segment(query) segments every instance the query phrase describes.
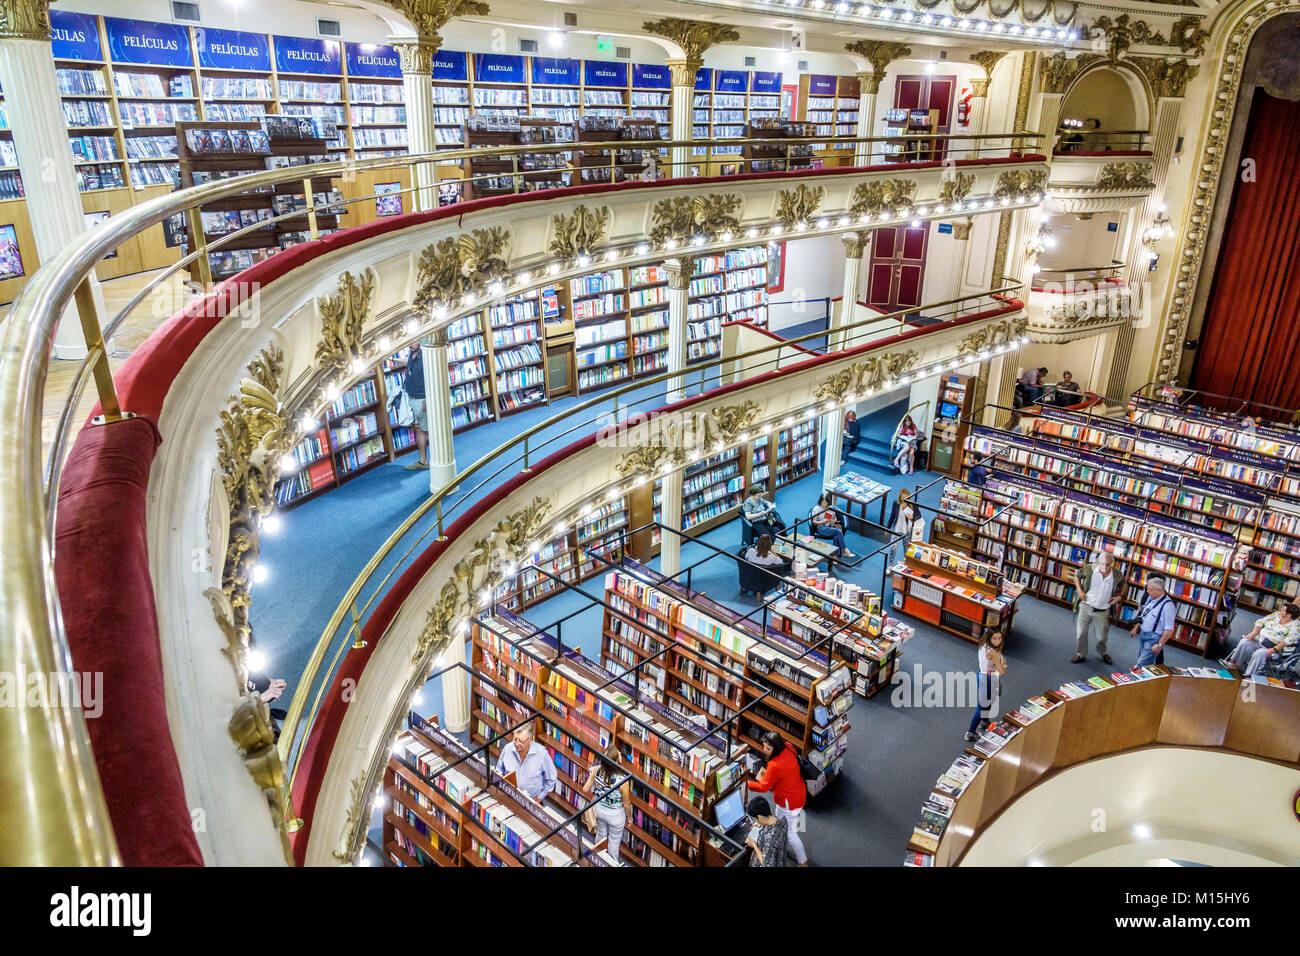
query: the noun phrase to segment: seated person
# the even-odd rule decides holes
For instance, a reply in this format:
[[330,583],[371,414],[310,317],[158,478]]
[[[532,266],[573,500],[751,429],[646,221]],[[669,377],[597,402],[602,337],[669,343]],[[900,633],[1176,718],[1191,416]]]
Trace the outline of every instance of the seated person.
[[894,437],[894,446],[895,450],[892,464],[902,474],[911,474],[915,469],[916,451],[922,439],[919,430],[910,415],[905,415],[900,423]]
[[752,486],[749,494],[742,506],[742,513],[745,519],[749,521],[754,531],[755,536],[769,535],[774,536],[784,530],[785,526],[774,503],[763,497],[762,493],[757,486]]
[[851,410],[845,414],[842,437],[843,442],[842,453],[842,458],[845,457],[857,448],[861,439],[861,427],[855,412]]
[[973,466],[968,473],[967,480],[969,484],[983,488],[989,477],[989,469],[981,462]]
[[810,513],[813,529],[813,534],[817,537],[831,541],[836,548],[835,557],[855,557],[853,553],[847,549],[842,526],[828,494],[824,493],[819,497],[817,504]]
[[1233,653],[1219,662],[1225,666],[1236,668],[1246,677],[1251,677],[1274,655],[1279,653],[1284,657],[1295,651],[1300,642],[1300,606],[1289,603],[1259,620],[1251,631],[1242,637]]
[[787,563],[784,558],[772,550],[774,541],[771,536],[765,534],[760,536],[755,544],[745,551],[744,558],[751,563],[768,567],[784,567]]
[[1045,390],[1044,382],[1049,370],[1045,367],[1025,369],[1019,377],[1017,384],[1017,391],[1021,393],[1023,405],[1035,404],[1043,394]]
[[1056,383],[1053,395],[1053,403],[1058,406],[1069,406],[1079,403],[1083,399],[1081,387],[1072,377],[1072,373],[1068,370],[1062,372],[1062,380]]

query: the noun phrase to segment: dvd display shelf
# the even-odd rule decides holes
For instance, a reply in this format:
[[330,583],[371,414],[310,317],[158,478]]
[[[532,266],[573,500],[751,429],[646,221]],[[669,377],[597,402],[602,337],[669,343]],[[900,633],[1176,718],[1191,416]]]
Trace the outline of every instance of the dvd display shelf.
[[1023,476],[1011,476],[995,471],[984,487],[981,511],[986,520],[976,535],[975,556],[999,563],[1008,577],[1016,579],[1039,598],[1064,606],[1072,606],[1075,590],[1073,572],[1102,550],[1113,552],[1124,585],[1113,618],[1118,623],[1131,625],[1144,598],[1146,580],[1155,573],[1165,578],[1168,595],[1178,603],[1174,642],[1205,655],[1224,637],[1239,602],[1249,549],[1229,534],[1098,496],[1061,488]]
[[757,749],[761,733],[774,730],[823,771],[822,786],[841,773],[846,748],[853,679],[851,668],[769,627],[743,616],[628,558],[623,568],[606,574],[606,606],[601,651],[607,665],[626,670],[640,665],[641,694],[686,717],[702,712],[715,724],[744,710],[739,719],[739,741]]
[[887,161],[907,163],[924,162],[942,158],[943,150],[937,146],[938,141],[918,139],[917,137],[933,135],[937,128],[939,111],[919,109],[888,109],[884,114],[882,135],[886,141],[881,145]]
[[814,156],[814,145],[805,143],[792,143],[786,146],[779,143],[755,141],[804,138],[814,135],[814,128],[812,124],[778,118],[753,120],[749,122],[747,138],[743,148],[744,168],[747,172],[795,171],[811,169]]
[[435,724],[411,713],[410,727],[399,734],[383,775],[385,802],[382,829],[382,846],[387,863],[395,866],[492,867],[599,865],[589,861],[579,843],[575,826],[562,826],[568,815],[553,807],[535,802],[489,768],[481,757]]
[[852,162],[853,144],[836,143],[834,139],[856,136],[860,98],[860,82],[856,76],[844,76],[804,74],[799,77],[798,117],[812,126],[810,135],[826,138],[823,142],[812,144],[812,150],[826,162],[831,162],[835,165],[846,165]]
[[[561,655],[558,640],[507,611],[479,617],[472,630],[477,673],[472,686],[472,735],[475,742],[488,742],[532,713],[539,713],[542,729],[538,738],[547,748],[557,768],[557,790],[547,799],[561,812],[573,814],[580,807],[583,785],[599,757],[614,744],[619,754],[620,768],[630,776],[631,803],[621,856],[633,865],[700,866],[707,860],[701,844],[710,831],[691,816],[707,819],[715,802],[745,781],[744,746],[730,745],[717,733],[690,747],[702,734],[688,718],[649,699],[638,700],[625,667],[604,667],[568,648]],[[492,754],[499,753],[500,744],[492,745]]]
[[781,119],[781,74],[702,68],[697,75],[693,97],[692,128],[694,138],[713,140],[713,146],[692,146],[692,156],[717,165],[722,174],[741,172],[745,138],[750,123]]
[[[509,157],[470,156],[462,161],[462,174],[465,179],[465,198],[479,198],[542,190],[572,185],[572,173],[567,170],[573,162],[573,150],[548,150],[522,153]],[[472,114],[466,118],[464,132],[466,149],[475,149],[523,145],[553,145],[572,141],[573,125],[558,120],[527,116],[522,113],[495,112],[483,115]]]
[[628,118],[619,115],[584,115],[577,120],[577,142],[582,143],[611,142],[627,142],[628,146],[615,149],[580,149],[576,151],[579,183],[598,183],[621,182],[643,178],[653,178],[656,174],[658,150],[636,148],[637,141],[655,140],[659,138],[657,122],[650,118]]

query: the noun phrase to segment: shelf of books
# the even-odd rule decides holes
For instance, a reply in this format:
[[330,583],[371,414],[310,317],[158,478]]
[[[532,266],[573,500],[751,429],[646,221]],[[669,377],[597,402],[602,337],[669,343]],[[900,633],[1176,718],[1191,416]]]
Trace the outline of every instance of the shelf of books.
[[925,543],[908,542],[903,562],[889,569],[893,586],[893,604],[896,609],[965,639],[977,642],[988,628],[1000,628],[1009,639],[1018,599],[1025,588],[1000,573],[993,565]]
[[693,100],[693,134],[695,138],[713,140],[713,146],[692,146],[692,155],[718,166],[717,172],[724,174],[740,173],[743,165],[741,158],[745,150],[744,141],[750,122],[763,124],[781,118],[781,73],[773,73],[701,68],[697,75]]
[[606,606],[602,635],[602,654],[607,666],[641,667],[640,686],[644,695],[689,718],[694,713],[705,713],[716,723],[750,707],[740,718],[739,740],[756,748],[763,731],[776,731],[823,770],[822,786],[840,773],[847,744],[847,711],[852,705],[853,669],[769,626],[764,633],[761,625],[627,558],[623,568],[606,574]]
[[923,162],[942,157],[942,150],[935,148],[936,140],[919,140],[912,137],[935,134],[938,122],[938,111],[922,109],[890,109],[884,112],[882,136],[887,140],[881,147],[890,162]]
[[452,322],[446,329],[448,344],[448,363],[453,431],[458,432],[495,418],[489,371],[490,357],[484,332],[483,313],[471,313]]
[[[582,787],[599,754],[616,742],[621,766],[632,778],[628,825],[621,851],[623,858],[636,865],[705,866],[702,842],[709,832],[684,811],[706,820],[715,801],[744,782],[743,745],[730,747],[715,733],[694,747],[686,746],[700,736],[700,728],[690,721],[695,711],[676,712],[651,699],[638,700],[623,666],[602,667],[571,648],[559,655],[558,641],[507,611],[479,618],[472,631],[476,676],[472,685],[472,737],[476,743],[492,740],[532,713],[539,713],[543,732],[539,736],[557,765],[557,790],[547,798],[560,812],[573,813],[581,806]],[[493,743],[491,752],[495,757],[502,745]]]
[[545,348],[537,293],[533,292],[487,307],[486,314],[490,334],[497,416],[504,416],[547,402],[545,371]]
[[[580,149],[576,152],[580,183],[605,183],[620,182],[654,176],[657,162],[657,149],[636,149],[635,142],[659,139],[657,122],[650,118],[628,118],[622,115],[587,114],[577,118],[577,139],[579,143],[626,141],[629,145],[615,149]],[[619,95],[612,91],[597,91],[607,95]]]
[[490,773],[483,759],[438,726],[411,713],[410,727],[399,735],[384,773],[385,808],[381,838],[387,862],[397,866],[426,866],[557,867],[574,865],[581,852],[572,826],[548,836],[567,816],[552,806],[537,803],[496,774]]
[[819,418],[811,418],[782,429],[777,433],[776,472],[776,488],[784,487],[817,470],[817,460],[819,441]]
[[803,138],[814,135],[814,124],[788,120],[777,117],[751,120],[748,125],[748,135],[743,150],[745,172],[795,171],[812,168],[814,149],[812,144],[799,143],[787,145],[776,143],[755,143],[754,140],[763,140]]
[[575,525],[541,543],[525,568],[497,589],[494,598],[496,604],[510,611],[520,611],[548,598],[564,585],[538,570],[543,570],[569,584],[578,584],[604,572],[608,566],[621,560],[624,543],[624,533],[629,526],[630,502],[624,497],[619,497],[581,515]]
[[629,341],[631,321],[628,310],[629,294],[627,290],[625,269],[614,269],[573,279],[569,283],[570,314],[574,327],[574,345],[578,392],[583,394],[632,380],[632,357]]

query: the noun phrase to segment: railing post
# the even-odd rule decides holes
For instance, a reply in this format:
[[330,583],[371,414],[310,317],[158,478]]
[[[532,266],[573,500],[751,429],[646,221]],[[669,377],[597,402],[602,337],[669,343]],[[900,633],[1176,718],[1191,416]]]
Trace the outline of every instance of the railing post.
[[314,240],[319,238],[319,234],[312,179],[308,177],[303,180],[303,185],[306,202],[308,224],[310,239]]
[[448,537],[444,534],[442,504],[442,498],[440,494],[435,504],[436,512],[436,518],[438,534],[436,540],[440,542],[445,542]]
[[91,282],[89,275],[79,283],[75,293],[75,302],[88,352],[93,357],[93,373],[100,402],[102,419],[106,422],[114,422],[123,418],[98,318]]
[[526,434],[524,437],[524,465],[522,469],[522,473],[531,473],[532,470],[530,464],[530,435]]
[[355,632],[355,638],[351,648],[354,650],[359,650],[366,647],[367,643],[362,637],[358,608],[354,598],[351,605],[352,626]]
[[512,183],[513,191],[516,195],[522,192],[518,164],[519,155],[516,151],[511,153],[512,173]]
[[198,257],[193,261],[197,267],[199,279],[206,291],[212,288],[211,268],[207,250],[206,235],[204,231],[200,206],[190,206],[187,211],[189,223],[189,233],[193,240]]

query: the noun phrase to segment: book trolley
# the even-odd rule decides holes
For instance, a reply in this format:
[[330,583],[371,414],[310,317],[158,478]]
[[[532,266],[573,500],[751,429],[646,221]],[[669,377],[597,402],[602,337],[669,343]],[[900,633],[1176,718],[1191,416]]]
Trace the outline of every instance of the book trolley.
[[[1029,699],[996,721],[941,774],[924,800],[903,863],[918,867],[957,865],[983,828],[1027,790],[1051,775],[1080,763],[1139,748],[1157,746],[1208,748],[1291,764],[1300,763],[1300,691],[1295,682],[1257,676],[1246,683],[1222,667],[1136,667],[1067,683]],[[1253,683],[1252,694],[1243,694],[1243,684]]]

